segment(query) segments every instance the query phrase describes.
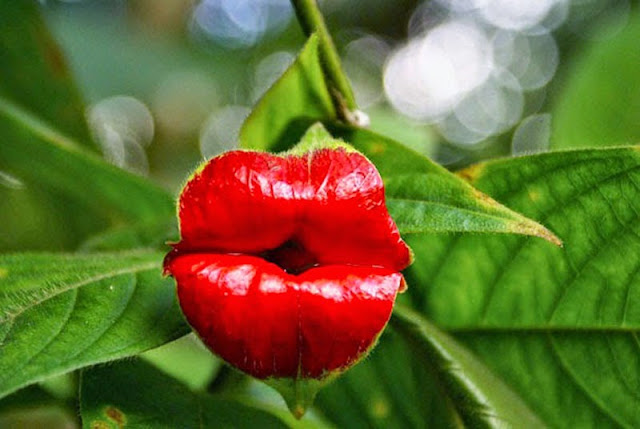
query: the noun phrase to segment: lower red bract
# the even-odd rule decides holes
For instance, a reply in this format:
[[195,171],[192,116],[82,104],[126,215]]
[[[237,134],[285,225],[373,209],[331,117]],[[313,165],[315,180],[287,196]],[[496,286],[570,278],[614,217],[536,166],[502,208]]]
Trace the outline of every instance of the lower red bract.
[[403,283],[402,274],[384,268],[345,266],[326,266],[309,269],[298,275],[288,274],[276,265],[255,256],[206,254],[189,254],[171,258],[166,268],[176,278],[180,303],[189,322],[212,350],[224,359],[245,372],[259,378],[276,377],[322,378],[328,372],[348,367],[370,348],[389,319],[396,295]]

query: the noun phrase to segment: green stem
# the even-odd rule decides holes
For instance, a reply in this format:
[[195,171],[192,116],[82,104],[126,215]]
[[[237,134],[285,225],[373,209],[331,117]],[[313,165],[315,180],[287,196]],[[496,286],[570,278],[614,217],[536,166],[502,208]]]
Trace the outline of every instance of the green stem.
[[337,113],[340,119],[345,120],[349,122],[347,115],[349,111],[355,111],[357,107],[351,86],[341,66],[340,59],[334,44],[325,24],[322,14],[319,9],[316,0],[291,0],[293,6],[299,21],[306,35],[309,36],[314,33],[318,35],[320,43],[320,53],[323,70]]

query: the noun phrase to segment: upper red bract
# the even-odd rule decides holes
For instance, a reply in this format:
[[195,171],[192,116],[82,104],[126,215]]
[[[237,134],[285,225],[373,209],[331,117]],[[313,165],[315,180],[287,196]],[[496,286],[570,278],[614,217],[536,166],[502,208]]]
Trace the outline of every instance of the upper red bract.
[[234,151],[212,159],[187,184],[180,197],[179,206],[180,227],[182,240],[175,248],[187,251],[202,250],[230,253],[258,254],[275,249],[288,242],[297,242],[319,265],[332,264],[345,264],[384,267],[400,271],[410,263],[410,254],[385,206],[383,181],[373,164],[357,152],[325,149],[298,156],[283,156],[244,151]]
[[410,263],[410,254],[385,206],[383,182],[375,167],[361,154],[340,149],[324,149],[297,156],[277,156],[258,152],[234,151],[212,159],[188,181],[180,197],[179,208],[181,240],[165,261],[165,270],[176,278],[181,306],[189,322],[211,349],[233,365],[256,377],[322,377],[328,372],[349,366],[369,349],[389,319],[396,294],[404,283],[400,271]]

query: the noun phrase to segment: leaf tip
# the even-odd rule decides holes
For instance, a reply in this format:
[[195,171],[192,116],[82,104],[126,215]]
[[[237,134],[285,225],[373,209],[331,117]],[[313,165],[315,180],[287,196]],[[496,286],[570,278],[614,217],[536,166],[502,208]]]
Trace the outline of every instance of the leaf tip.
[[[543,239],[559,247],[563,247],[563,243],[561,239],[543,225],[517,212],[514,212],[489,196],[472,187],[472,194],[479,202],[489,208],[504,210],[509,210],[512,214],[512,221],[508,222],[507,232],[538,237]],[[474,180],[481,172],[484,165],[477,164],[464,170],[462,176],[467,180]]]
[[563,242],[559,237],[549,230],[543,227],[543,229],[545,233],[540,237],[546,240],[560,248],[564,248],[564,244]]
[[534,221],[530,220],[519,222],[513,227],[513,232],[526,235],[534,236],[545,240],[561,248],[565,247],[564,246],[563,241],[556,235],[551,231],[542,225]]

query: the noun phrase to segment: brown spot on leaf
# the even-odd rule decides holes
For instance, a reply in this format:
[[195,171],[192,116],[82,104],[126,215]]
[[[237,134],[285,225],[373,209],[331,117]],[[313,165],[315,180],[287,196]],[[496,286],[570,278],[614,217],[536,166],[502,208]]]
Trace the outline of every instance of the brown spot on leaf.
[[377,398],[372,402],[371,407],[371,411],[372,415],[379,419],[384,419],[388,417],[390,413],[390,407],[388,401],[383,398]]
[[98,420],[99,421],[95,421],[91,422],[90,427],[92,429],[110,429],[110,425],[106,422]]
[[536,202],[540,200],[541,196],[540,192],[536,190],[530,189],[529,188],[528,193],[529,198],[532,202]]
[[369,146],[369,152],[372,154],[379,155],[384,153],[386,149],[385,145],[383,143],[375,142],[371,142]]
[[120,428],[124,428],[126,424],[126,418],[123,412],[117,408],[112,406],[110,406],[105,409],[105,414],[109,419],[114,421],[118,426]]
[[53,75],[58,78],[63,78],[67,77],[67,72],[66,63],[64,58],[61,52],[55,44],[51,40],[44,39],[42,42],[43,56]]
[[469,182],[473,183],[481,174],[485,168],[485,164],[474,164],[464,169],[457,171],[456,174],[463,179]]

